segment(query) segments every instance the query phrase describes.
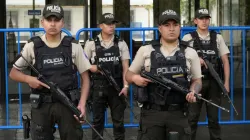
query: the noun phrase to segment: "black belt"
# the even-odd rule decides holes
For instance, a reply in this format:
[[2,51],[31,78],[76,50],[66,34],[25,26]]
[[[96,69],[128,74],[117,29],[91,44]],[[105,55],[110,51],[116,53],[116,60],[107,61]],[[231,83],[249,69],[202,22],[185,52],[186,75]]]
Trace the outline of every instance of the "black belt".
[[175,104],[163,105],[149,104],[145,104],[144,103],[143,108],[148,110],[153,109],[151,110],[166,111],[173,111],[182,110],[184,109],[184,105],[182,104]]
[[42,103],[50,103],[57,102],[57,100],[51,95],[42,95],[41,99]]

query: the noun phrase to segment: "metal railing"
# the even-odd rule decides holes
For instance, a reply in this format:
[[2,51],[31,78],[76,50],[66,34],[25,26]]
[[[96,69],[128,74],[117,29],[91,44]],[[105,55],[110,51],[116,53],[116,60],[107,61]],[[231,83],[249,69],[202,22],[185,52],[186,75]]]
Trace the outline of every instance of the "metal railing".
[[[250,123],[250,120],[246,118],[246,77],[247,75],[246,70],[249,58],[245,58],[248,54],[244,53],[247,52],[246,45],[246,31],[250,29],[250,27],[212,27],[209,29],[215,30],[218,32],[225,31],[229,31],[230,42],[229,47],[230,45],[230,54],[229,58],[230,62],[230,97],[233,103],[234,101],[234,84],[235,79],[234,72],[234,60],[233,51],[234,53],[233,30],[237,30],[241,31],[242,37],[242,46],[241,44],[242,50],[242,119],[237,119],[236,121],[234,114],[233,109],[230,105],[230,120],[221,120],[221,112],[219,109],[219,120],[220,124],[245,124]],[[6,32],[17,32],[18,48],[18,53],[20,53],[20,32],[30,32],[30,36],[32,36],[32,32],[45,31],[41,28],[37,29],[25,29],[20,28],[16,29],[0,29],[0,32],[4,32],[4,37],[5,43],[4,48],[5,62],[4,66],[5,70],[6,82],[6,126],[0,126],[0,129],[22,129],[22,92],[22,88],[20,83],[18,83],[19,108],[20,118],[20,125],[15,126],[13,125],[9,125],[9,113],[8,109],[9,105],[8,86],[9,86],[8,81],[7,58],[7,40],[6,36],[7,36]],[[129,45],[128,43],[131,59],[132,58],[134,48],[133,43],[132,32],[137,31],[142,31],[143,38],[141,40],[143,45],[147,41],[145,37],[146,32],[150,31],[154,33],[154,37],[157,39],[159,36],[158,28],[116,28],[116,32],[118,35],[122,32],[129,32],[130,36]],[[89,32],[91,38],[94,31],[100,31],[100,28],[83,28],[78,30],[76,34],[76,40],[80,40],[80,34],[83,32]],[[138,127],[138,123],[134,123],[134,114],[130,111],[130,122],[125,124],[124,123],[125,127]],[[183,27],[181,30],[181,38],[187,33],[195,30],[197,28],[191,27]],[[133,104],[133,100],[132,87],[130,87],[130,94],[129,99],[131,108],[134,108]],[[105,120],[105,127],[112,127],[112,124],[107,123],[107,113],[106,111]],[[71,36],[70,32],[64,29],[63,28],[63,32]],[[207,125],[207,120],[203,122],[199,122],[200,125]],[[86,125],[83,125],[83,128],[90,128]],[[130,61],[131,64],[132,59]]]

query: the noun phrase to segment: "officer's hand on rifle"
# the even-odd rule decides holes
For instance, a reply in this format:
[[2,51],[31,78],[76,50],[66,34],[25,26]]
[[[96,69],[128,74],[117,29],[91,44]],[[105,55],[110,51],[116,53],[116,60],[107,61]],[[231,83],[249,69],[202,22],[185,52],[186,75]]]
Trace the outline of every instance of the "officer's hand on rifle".
[[90,69],[91,72],[94,73],[101,73],[101,74],[103,73],[99,70],[98,69],[97,65],[92,65]]
[[77,121],[82,124],[84,123],[85,117],[86,113],[85,110],[85,106],[84,101],[80,100],[78,106],[77,107],[81,112],[80,118],[84,118],[84,119],[82,119],[80,120],[75,114],[74,116]]
[[190,92],[186,95],[186,100],[191,103],[197,102],[196,101],[196,97],[194,95],[194,91]]
[[142,77],[139,75],[133,75],[132,80],[137,86],[139,86],[143,87],[147,86],[148,82],[152,82],[151,81],[147,79]]
[[200,62],[201,66],[205,66],[206,70],[208,68],[205,62],[202,58],[200,58]]
[[128,88],[126,87],[124,87],[119,94],[120,97],[122,94],[126,97],[127,97],[128,92]]
[[30,87],[35,89],[39,89],[43,87],[45,87],[49,89],[50,89],[50,87],[44,83],[38,80],[37,77],[35,77],[27,75],[26,80],[25,78],[26,82],[27,83],[28,83]]

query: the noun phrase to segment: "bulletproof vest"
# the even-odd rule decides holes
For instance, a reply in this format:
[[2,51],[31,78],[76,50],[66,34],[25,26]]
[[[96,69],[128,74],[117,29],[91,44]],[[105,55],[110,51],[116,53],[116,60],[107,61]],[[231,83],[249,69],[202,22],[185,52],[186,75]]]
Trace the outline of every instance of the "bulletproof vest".
[[[200,40],[200,39],[197,32],[195,31],[191,33],[192,38],[195,38],[194,45],[193,43],[194,48],[197,52],[199,56],[199,57],[203,58],[205,57],[209,62],[213,64],[215,70],[218,72],[220,71],[221,61],[219,57],[217,45],[216,39],[217,33],[214,31],[210,31],[210,40]],[[203,67],[202,69],[202,73],[206,75],[207,73],[208,75],[208,70]]]
[[[185,54],[184,50],[186,49],[186,46],[183,46],[181,42],[180,45],[180,50],[178,51],[172,56],[165,57],[160,50],[160,44],[159,40],[154,40],[151,42],[155,51],[152,51],[150,56],[151,62],[151,64],[150,73],[163,76],[166,78],[170,79],[180,85],[185,87],[189,87],[189,82],[187,78],[187,70]],[[181,104],[186,102],[185,95],[173,89],[167,89],[153,83],[149,83],[147,87],[149,96],[149,101],[152,103],[161,105],[170,104]]]
[[[94,65],[100,65],[104,68],[108,70],[115,79],[118,84],[122,84],[123,79],[122,72],[123,72],[121,59],[119,45],[118,47],[119,40],[118,36],[115,35],[114,40],[114,45],[109,48],[105,48],[104,46],[101,46],[101,43],[98,37],[94,40],[95,44],[95,51],[96,53]],[[102,75],[99,73],[93,73],[92,76],[93,79],[98,80],[106,80],[106,78]]]
[[[47,79],[47,81],[55,83],[65,92],[74,89],[76,89],[78,85],[77,76],[77,68],[72,61],[72,42],[76,40],[73,38],[69,36],[65,36],[58,47],[54,48],[50,48],[42,41],[40,37],[36,36],[38,37],[33,37],[29,40],[33,41],[34,45],[35,62],[34,66],[38,71],[41,74]],[[50,93],[50,92],[47,88],[44,88],[40,89],[31,89],[36,93]],[[38,75],[35,72],[31,71],[31,75],[36,76]],[[43,82],[42,78],[41,81]]]

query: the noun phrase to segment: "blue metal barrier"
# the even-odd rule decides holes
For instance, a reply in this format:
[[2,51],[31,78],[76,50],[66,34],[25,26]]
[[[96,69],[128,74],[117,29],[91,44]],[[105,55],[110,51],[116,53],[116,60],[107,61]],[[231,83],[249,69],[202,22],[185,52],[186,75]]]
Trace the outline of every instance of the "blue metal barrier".
[[[116,28],[116,34],[118,34],[119,35],[121,31],[129,31],[130,33],[130,42],[129,46],[130,52],[130,56],[132,57],[133,48],[132,39],[132,32],[135,31],[141,31],[143,32],[143,36],[144,36],[142,41],[143,41],[144,44],[145,42],[145,31],[157,31],[157,28]],[[78,31],[76,34],[76,40],[79,40],[80,38],[80,34],[83,32],[90,32],[90,38],[94,37],[91,35],[93,35],[93,31],[100,31],[100,28],[83,28],[79,30]],[[125,124],[125,127],[137,127],[140,126],[136,123],[132,123],[134,122],[134,117],[132,112],[130,112],[130,122],[129,124]],[[129,95],[130,99],[129,99],[130,101],[130,106],[132,110],[133,108],[133,99],[132,88],[130,85],[130,97]],[[107,110],[105,113],[105,127],[112,127],[112,124],[108,124],[107,121]],[[158,34],[156,32],[156,38],[158,38]],[[132,59],[130,59],[130,64],[132,61]]]
[[[250,30],[250,27],[244,26],[230,27],[232,26],[226,26],[224,27],[210,27],[209,29],[220,33],[222,31],[229,31],[230,37],[230,60],[229,58],[230,64],[230,95],[229,95],[233,103],[234,101],[234,62],[233,51],[234,53],[233,46],[233,31],[238,30],[242,31],[242,41],[243,39],[242,46],[242,62],[243,60],[242,75],[243,90],[242,92],[243,96],[242,107],[243,112],[242,119],[240,120],[235,120],[234,117],[234,111],[231,105],[230,108],[230,120],[228,121],[221,121],[221,110],[219,110],[219,123],[222,124],[245,124],[250,123],[250,120],[246,120],[246,53],[245,55],[246,49],[246,30]],[[144,44],[146,40],[145,35],[145,31],[153,31],[156,39],[160,36],[157,35],[159,34],[158,29],[159,28],[116,28],[116,32],[118,35],[122,31],[126,31],[130,32],[130,42],[129,47],[130,51],[130,55],[132,58],[133,51],[132,36],[132,32],[135,31],[142,31],[143,33],[142,43]],[[76,33],[76,40],[79,40],[80,34],[83,32],[89,32],[90,36],[92,39],[93,31],[100,31],[100,29],[98,28],[93,28],[89,29],[83,28]],[[182,27],[180,36],[181,38],[186,34],[192,31],[196,30],[196,28],[194,27]],[[129,124],[125,124],[125,127],[135,126],[139,126],[138,125],[133,123],[133,118],[134,118],[132,113],[130,113],[130,122]],[[133,100],[132,87],[130,87],[130,105],[133,109]],[[207,120],[203,122],[199,122],[199,125],[206,125],[208,124]],[[105,124],[106,128],[110,126],[110,124]],[[225,97],[223,100],[227,100]],[[132,60],[130,60],[131,64]]]
[[[243,93],[242,106],[242,119],[238,120],[234,120],[234,114],[233,109],[230,105],[230,120],[226,121],[227,120],[221,120],[220,118],[220,124],[245,124],[250,123],[250,120],[246,119],[246,53],[245,55],[246,49],[246,30],[250,30],[250,27],[213,27],[209,28],[217,31],[218,32],[220,32],[225,30],[229,31],[230,37],[230,92],[231,90],[230,96],[233,102],[234,98],[234,63],[233,50],[234,52],[233,45],[233,31],[236,30],[241,30],[242,32],[242,64],[243,62],[242,71],[242,78],[243,88],[242,95]],[[26,32],[43,31],[43,29],[0,29],[0,32],[4,32],[5,34],[5,56],[6,86],[6,126],[0,126],[0,129],[22,129],[22,118],[21,120],[22,112],[22,108],[21,103],[22,105],[21,92],[21,86],[19,82],[18,89],[19,99],[20,121],[20,125],[18,126],[11,126],[9,125],[8,98],[8,81],[7,58],[7,47],[6,33],[9,32],[17,32],[18,34],[18,54],[20,51],[20,32]],[[141,40],[143,44],[144,43],[151,40],[153,38],[151,38],[147,40],[145,36],[147,36],[145,32],[149,31],[154,32],[154,38],[158,38],[159,34],[158,32],[158,28],[117,28],[116,30],[117,34],[120,34],[120,32],[126,31],[130,33],[130,42],[129,47],[131,59],[133,56],[133,43],[132,32],[137,31],[142,31],[143,37]],[[91,28],[93,29],[85,28],[81,28],[76,34],[76,40],[80,40],[80,34],[83,32],[89,32],[90,36],[91,38],[93,34],[93,31],[100,31],[100,29],[98,28]],[[130,122],[127,124],[125,124],[125,127],[138,127],[138,123],[134,123],[134,117],[132,112],[130,112]],[[197,28],[191,27],[185,27],[181,29],[181,38],[187,33],[191,31],[193,31]],[[130,105],[133,110],[133,100],[132,87],[130,87]],[[108,124],[107,119],[107,114],[106,112],[105,123],[105,127],[108,128],[113,127],[112,124]],[[206,125],[208,121],[203,121],[205,122],[199,122],[199,125]],[[71,36],[70,32],[66,30],[62,31]],[[85,125],[84,124],[83,128],[89,128],[89,126]],[[219,109],[219,115],[221,115],[221,111]],[[132,60],[130,60],[131,64]]]

